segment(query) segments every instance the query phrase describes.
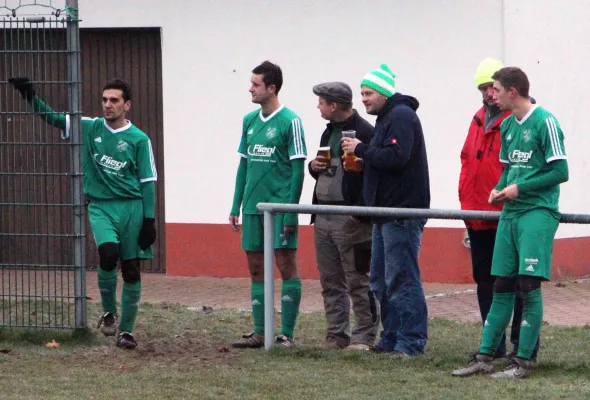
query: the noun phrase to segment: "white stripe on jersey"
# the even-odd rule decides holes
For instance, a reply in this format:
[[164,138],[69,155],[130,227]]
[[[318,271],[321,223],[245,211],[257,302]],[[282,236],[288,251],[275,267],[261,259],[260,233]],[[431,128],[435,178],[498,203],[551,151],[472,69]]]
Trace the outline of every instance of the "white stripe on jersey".
[[551,144],[553,152],[554,157],[566,156],[562,148],[559,138],[559,132],[558,134],[556,123],[553,117],[546,118],[546,122],[548,129]]
[[294,138],[294,143],[295,155],[303,155],[303,143],[301,131],[301,123],[300,119],[296,118],[292,120],[292,129]]
[[148,178],[140,179],[140,183],[143,183],[153,181],[157,181],[157,178],[155,177],[150,177],[152,178]]
[[148,143],[150,156],[150,164],[153,176],[153,180],[157,180],[157,171],[155,163],[155,159],[153,153],[151,142],[152,141],[148,139]]

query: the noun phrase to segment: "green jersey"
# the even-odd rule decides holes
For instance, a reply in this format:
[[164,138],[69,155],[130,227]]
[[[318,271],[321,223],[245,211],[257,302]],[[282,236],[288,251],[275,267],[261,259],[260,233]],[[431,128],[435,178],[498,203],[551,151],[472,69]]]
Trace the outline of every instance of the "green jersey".
[[[85,195],[98,200],[125,199],[142,199],[141,183],[157,180],[155,161],[149,137],[128,121],[124,127],[115,130],[108,126],[104,118],[93,118],[81,117],[83,166],[83,190]],[[69,116],[55,112],[36,96],[33,100],[33,108],[46,122],[67,132],[71,129]]]
[[[507,164],[509,168],[507,178],[506,185],[524,183],[548,172],[550,162],[567,158],[564,146],[564,137],[558,121],[549,111],[537,106],[533,106],[529,113],[519,121],[513,114],[501,123],[501,140],[500,161]],[[558,184],[538,191],[520,194],[513,200],[504,204],[502,214],[504,218],[518,215],[535,208],[546,208],[557,213],[560,190]]]
[[142,198],[140,183],[158,180],[154,157],[149,137],[139,129],[129,122],[123,127],[115,130],[108,126],[103,117],[94,119],[83,117],[81,122],[83,139],[83,153],[84,193],[91,198],[107,200],[105,199]]
[[246,180],[243,201],[243,214],[260,214],[256,207],[259,202],[289,203],[292,174],[291,160],[305,158],[307,154],[303,128],[300,118],[292,111],[282,106],[271,115],[264,117],[261,110],[254,111],[244,116],[241,140],[238,149],[240,156],[247,159],[247,167]]

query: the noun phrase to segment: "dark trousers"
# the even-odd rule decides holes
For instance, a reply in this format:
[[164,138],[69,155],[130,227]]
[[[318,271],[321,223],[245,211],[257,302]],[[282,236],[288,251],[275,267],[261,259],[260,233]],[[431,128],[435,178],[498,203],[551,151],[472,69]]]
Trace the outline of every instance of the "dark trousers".
[[[477,285],[477,294],[481,317],[483,324],[485,322],[491,306],[493,298],[493,290],[495,277],[491,275],[492,260],[496,234],[496,229],[478,230],[467,229],[470,241],[473,277]],[[523,308],[523,300],[519,289],[517,285],[515,303],[510,335],[510,340],[514,352],[518,352],[518,346]],[[497,354],[506,353],[506,335],[504,334],[501,342],[497,350]],[[539,338],[532,355],[531,359],[536,359],[539,350],[540,338]]]

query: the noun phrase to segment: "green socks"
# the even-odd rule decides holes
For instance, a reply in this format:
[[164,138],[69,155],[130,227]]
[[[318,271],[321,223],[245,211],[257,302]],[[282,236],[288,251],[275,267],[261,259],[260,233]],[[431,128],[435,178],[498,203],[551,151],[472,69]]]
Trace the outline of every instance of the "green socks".
[[[293,338],[293,334],[298,314],[301,297],[301,282],[300,278],[294,278],[287,280],[283,280],[283,284],[281,296],[282,311],[281,318],[282,325],[281,334]],[[254,333],[264,336],[264,282],[252,282],[251,290],[252,306],[252,311],[254,323]]]
[[540,288],[528,293],[522,293],[523,303],[523,313],[519,341],[519,345],[517,357],[524,359],[530,359],[539,336],[542,322],[543,312],[543,305],[541,289]]
[[116,267],[110,271],[105,271],[99,267],[97,273],[98,285],[100,292],[102,305],[104,313],[108,312],[117,313],[116,302],[117,273]]
[[[132,333],[137,315],[141,293],[141,281],[133,284],[124,283],[122,292],[121,305],[122,311],[119,328],[120,332],[127,332]],[[99,267],[97,275],[103,310],[105,312],[117,313],[116,298],[117,276],[117,268],[110,271],[105,271]]]
[[500,343],[503,334],[510,321],[514,309],[515,293],[501,293],[493,292],[493,301],[491,307],[484,325],[481,344],[479,352],[483,354],[493,355],[498,347]]
[[253,317],[254,323],[254,333],[259,335],[264,336],[264,323],[265,319],[264,314],[264,282],[252,282],[251,288],[252,310]]
[[281,299],[282,309],[281,321],[282,323],[281,334],[293,338],[293,335],[299,310],[302,290],[301,282],[300,278],[296,277],[287,280],[283,280]]
[[141,293],[141,282],[130,284],[125,282],[123,286],[121,304],[122,311],[119,328],[120,332],[127,332],[132,333],[137,315]]

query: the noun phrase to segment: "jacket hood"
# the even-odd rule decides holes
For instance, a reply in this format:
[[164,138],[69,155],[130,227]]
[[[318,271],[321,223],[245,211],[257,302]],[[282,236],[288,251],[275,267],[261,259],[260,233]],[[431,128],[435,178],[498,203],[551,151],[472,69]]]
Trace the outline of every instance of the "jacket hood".
[[394,107],[400,105],[405,105],[409,107],[415,111],[419,108],[419,101],[414,97],[406,95],[400,93],[396,93],[386,101],[385,105],[379,114],[380,117],[390,111]]

